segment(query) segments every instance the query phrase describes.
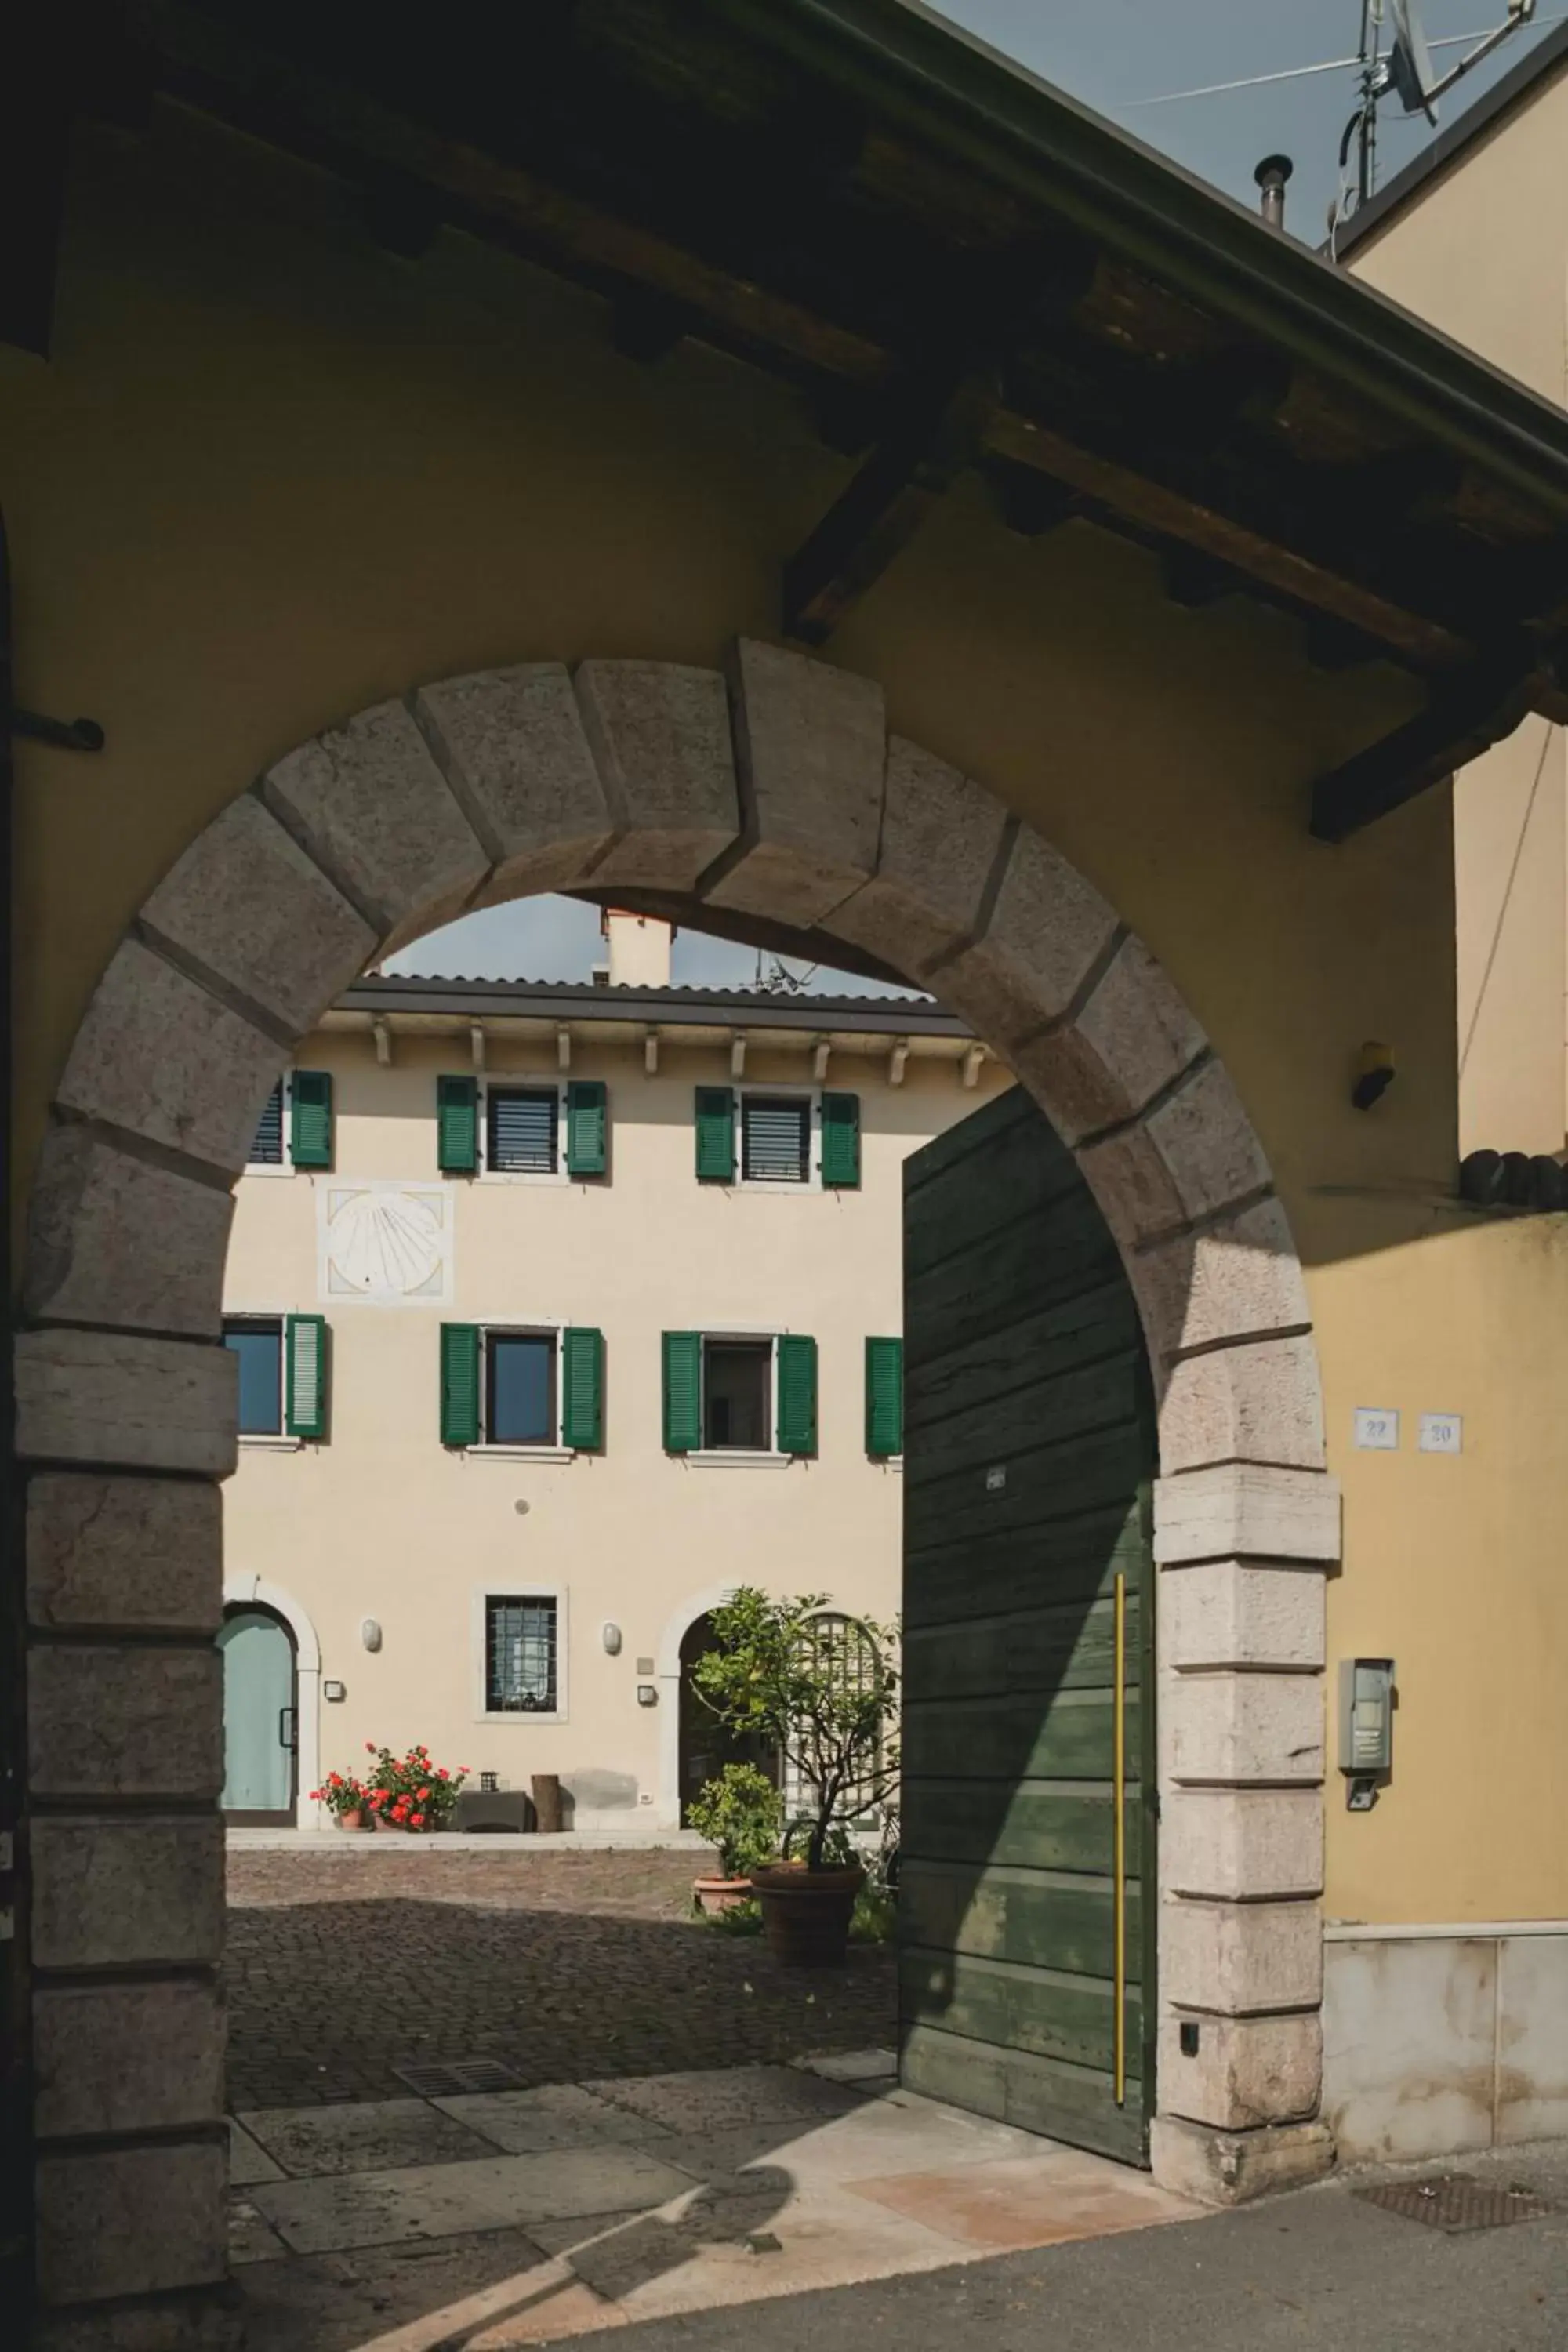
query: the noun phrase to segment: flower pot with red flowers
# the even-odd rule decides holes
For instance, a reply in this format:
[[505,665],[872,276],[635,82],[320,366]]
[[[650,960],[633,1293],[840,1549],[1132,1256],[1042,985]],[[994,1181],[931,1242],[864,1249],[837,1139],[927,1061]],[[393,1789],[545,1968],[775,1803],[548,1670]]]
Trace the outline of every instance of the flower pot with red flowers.
[[773,1858],[778,1852],[782,1811],[780,1794],[770,1778],[753,1764],[733,1763],[707,1781],[688,1810],[688,1824],[719,1849],[720,1875],[698,1877],[693,1885],[694,1906],[708,1917],[736,1910],[752,1899],[752,1874]]
[[367,1741],[367,1750],[375,1759],[364,1798],[376,1826],[400,1829],[417,1835],[447,1828],[468,1773],[468,1767],[449,1768],[435,1764],[426,1747],[418,1743],[402,1754]]
[[826,1594],[774,1599],[753,1588],[742,1588],[711,1615],[714,1643],[692,1669],[697,1688],[732,1732],[760,1738],[782,1758],[801,1805],[784,1830],[782,1860],[753,1868],[751,1880],[770,1948],[780,1961],[792,1966],[842,1965],[847,1956],[851,1916],[866,1874],[856,1853],[856,1832],[871,1829],[898,1782],[897,1726],[899,1685],[896,1629],[834,1612]]
[[366,1789],[358,1780],[334,1772],[330,1773],[321,1788],[310,1792],[312,1801],[323,1803],[331,1814],[338,1829],[347,1832],[356,1832],[364,1829],[368,1819]]

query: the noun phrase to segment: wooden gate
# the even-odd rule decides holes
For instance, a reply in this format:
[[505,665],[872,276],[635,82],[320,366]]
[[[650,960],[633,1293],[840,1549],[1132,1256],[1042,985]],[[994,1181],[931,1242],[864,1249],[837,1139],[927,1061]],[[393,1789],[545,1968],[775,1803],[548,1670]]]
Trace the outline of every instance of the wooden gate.
[[1152,2090],[1154,1875],[1151,1487],[1154,1461],[1152,1394],[1135,1305],[1115,1246],[1076,1164],[1023,1090],[1015,1089],[910,1157],[905,1171],[904,1707],[900,1914],[900,2073],[914,2089],[1118,2158],[1145,2162]]

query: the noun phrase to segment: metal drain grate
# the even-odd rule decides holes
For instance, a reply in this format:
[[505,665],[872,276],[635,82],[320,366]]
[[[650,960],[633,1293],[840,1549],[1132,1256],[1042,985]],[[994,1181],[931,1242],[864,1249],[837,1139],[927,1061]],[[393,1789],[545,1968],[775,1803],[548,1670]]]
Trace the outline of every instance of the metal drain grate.
[[1394,2214],[1449,2233],[1494,2229],[1550,2215],[1556,2208],[1526,2189],[1495,2185],[1469,2176],[1454,2175],[1362,2188],[1353,2192],[1358,2198]]
[[432,2098],[504,2091],[521,2087],[521,2079],[512,2070],[495,2061],[487,2059],[423,2064],[407,2063],[393,2067],[391,2071],[419,2096]]

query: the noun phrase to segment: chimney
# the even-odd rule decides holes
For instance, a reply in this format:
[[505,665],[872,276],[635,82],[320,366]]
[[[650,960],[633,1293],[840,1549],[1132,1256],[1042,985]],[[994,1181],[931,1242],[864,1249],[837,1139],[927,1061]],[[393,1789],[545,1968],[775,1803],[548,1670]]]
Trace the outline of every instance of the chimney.
[[667,920],[609,907],[604,913],[603,927],[608,946],[608,985],[667,988],[670,982],[670,957],[674,928]]
[[1278,230],[1284,229],[1286,185],[1293,172],[1293,160],[1287,155],[1278,154],[1265,157],[1255,168],[1255,180],[1260,190],[1260,212],[1266,225]]

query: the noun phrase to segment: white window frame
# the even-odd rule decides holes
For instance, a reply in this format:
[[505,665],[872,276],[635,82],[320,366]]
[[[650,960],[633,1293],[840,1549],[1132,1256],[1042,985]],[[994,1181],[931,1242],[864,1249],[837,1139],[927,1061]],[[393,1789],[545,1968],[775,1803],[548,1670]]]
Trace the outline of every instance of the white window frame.
[[563,1402],[562,1389],[563,1338],[567,1323],[549,1318],[509,1317],[475,1318],[480,1334],[479,1401],[482,1427],[485,1423],[489,1384],[488,1348],[490,1336],[551,1339],[554,1350],[554,1394],[553,1437],[549,1443],[535,1444],[490,1441],[483,1435],[477,1444],[461,1449],[464,1454],[501,1460],[524,1460],[547,1463],[569,1463],[576,1458],[576,1451],[562,1442]]
[[[268,1305],[241,1307],[226,1304],[221,1309],[220,1334],[226,1340],[228,1325],[241,1323],[277,1323],[279,1328],[279,1431],[275,1433],[237,1433],[239,1449],[289,1453],[302,1451],[307,1441],[288,1432],[288,1322],[296,1310]],[[276,1173],[276,1169],[267,1168],[264,1172]]]
[[[706,1423],[706,1349],[710,1340],[767,1342],[770,1347],[768,1412],[770,1432],[777,1438],[777,1341],[788,1333],[788,1327],[728,1326],[703,1325],[698,1332],[702,1349],[702,1385],[700,1407],[704,1430]],[[762,1450],[699,1447],[679,1458],[698,1468],[786,1468],[801,1457],[778,1450],[776,1444]],[[759,1189],[784,1189],[767,1186]]]
[[[732,1083],[732,1148],[735,1173],[733,1181],[735,1190],[774,1197],[797,1197],[813,1192],[821,1192],[822,1121],[822,1087],[815,1086],[771,1085],[742,1079]],[[808,1107],[807,1174],[803,1182],[749,1177],[744,1174],[744,1106],[747,1097],[805,1101]]]
[[297,1170],[292,1162],[290,1148],[292,1110],[292,1093],[295,1066],[289,1065],[280,1075],[279,1082],[281,1087],[281,1158],[277,1163],[247,1160],[242,1171],[244,1177],[267,1179],[291,1178],[298,1174],[309,1172]]
[[[480,1075],[478,1085],[477,1181],[497,1185],[564,1187],[572,1181],[567,1174],[567,1144],[566,1130],[569,1080],[556,1072],[536,1075],[498,1072]],[[500,1092],[518,1091],[555,1094],[557,1098],[556,1167],[552,1171],[491,1170],[489,1163],[489,1106],[491,1088]]]
[[[470,1620],[473,1674],[472,1697],[475,1724],[523,1729],[563,1724],[569,1720],[568,1663],[568,1588],[563,1583],[521,1576],[509,1582],[494,1578],[472,1588]],[[520,1593],[528,1598],[552,1601],[556,1612],[556,1706],[552,1712],[492,1711],[488,1708],[488,1604],[493,1600],[504,1600]]]

